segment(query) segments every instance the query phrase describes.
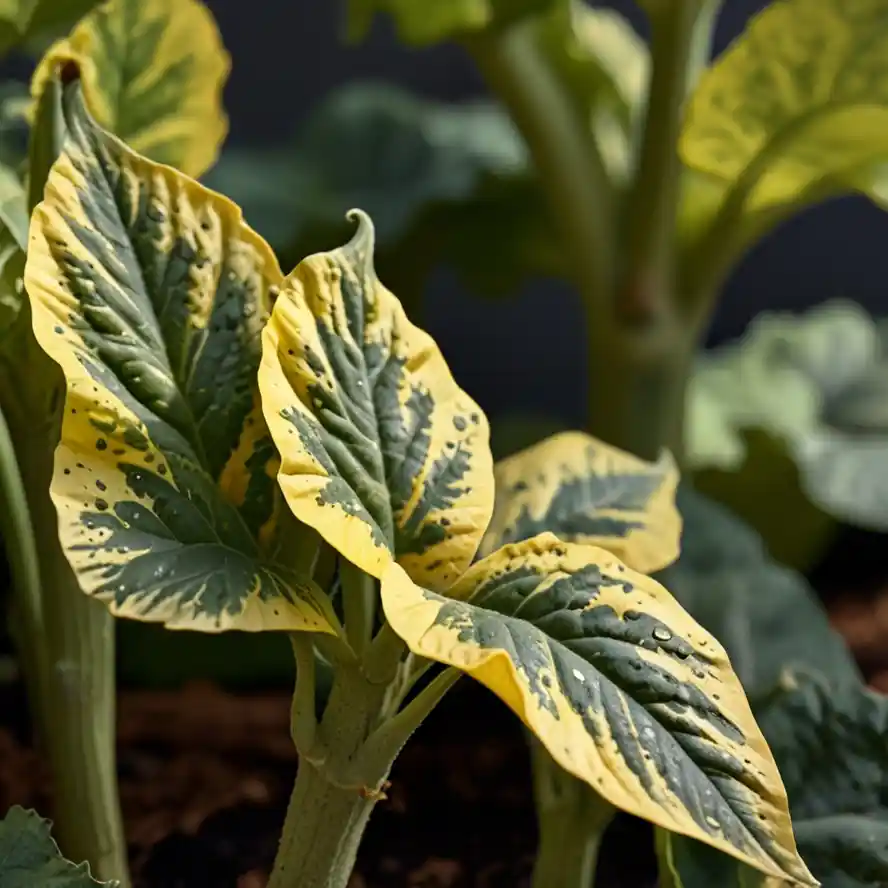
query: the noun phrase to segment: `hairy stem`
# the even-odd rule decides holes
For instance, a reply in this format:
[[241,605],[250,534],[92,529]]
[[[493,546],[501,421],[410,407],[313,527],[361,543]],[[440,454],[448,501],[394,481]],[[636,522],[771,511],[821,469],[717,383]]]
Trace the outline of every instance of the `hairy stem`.
[[527,143],[542,187],[562,236],[572,269],[572,275],[587,305],[608,306],[613,293],[615,276],[615,194],[586,118],[576,107],[538,47],[531,22],[467,38],[466,45],[492,90],[504,104]]
[[320,760],[301,759],[274,866],[268,888],[345,888],[353,869],[358,847],[375,802],[382,797],[382,787],[396,753],[373,769],[360,767],[359,754],[366,741],[377,727],[387,686],[369,683],[358,668],[342,666],[336,672],[330,698],[318,730],[318,736],[324,753]]

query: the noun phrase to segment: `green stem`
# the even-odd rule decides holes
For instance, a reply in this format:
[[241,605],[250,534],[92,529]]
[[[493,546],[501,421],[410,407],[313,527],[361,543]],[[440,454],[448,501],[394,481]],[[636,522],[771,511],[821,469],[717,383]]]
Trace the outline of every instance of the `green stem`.
[[[94,876],[102,880],[118,879],[124,888],[130,885],[116,774],[116,707],[114,621],[106,607],[84,595],[65,557],[59,541],[57,515],[49,495],[54,449],[58,440],[63,384],[59,368],[40,350],[31,332],[29,304],[25,300],[7,354],[3,354],[3,407],[28,499],[40,570],[40,623],[23,621],[22,647],[34,653],[23,665],[33,673],[28,684],[40,695],[33,703],[37,741],[47,757],[53,777],[55,835],[64,854],[74,861],[89,861]],[[41,198],[49,169],[61,146],[61,131],[57,84],[49,85],[38,103],[30,150],[29,209]]]
[[597,860],[603,834],[614,813],[613,807],[597,794],[586,784],[564,771],[533,736],[529,734],[530,738],[534,781],[534,792],[539,824],[539,846],[532,879],[532,888],[591,888],[594,882]]
[[379,597],[377,581],[372,577],[344,558],[340,558],[340,576],[346,637],[358,658],[363,655],[372,638],[376,615],[376,608]]
[[651,56],[652,60],[648,106],[637,172],[627,210],[627,230],[623,290],[619,296],[618,311],[633,325],[655,322],[670,310],[675,266],[675,231],[681,172],[678,145],[684,103],[693,62],[695,28],[700,12],[700,0],[676,0],[651,13]]
[[281,841],[268,888],[345,888],[351,874],[360,841],[375,802],[382,797],[382,788],[397,751],[373,768],[361,767],[359,752],[378,725],[387,686],[370,684],[358,668],[341,667],[337,670],[329,701],[317,732],[325,754],[317,761],[302,757],[282,833]]
[[466,44],[488,84],[504,104],[527,143],[543,190],[547,197],[571,262],[574,280],[588,305],[608,306],[613,293],[615,277],[615,195],[604,164],[585,117],[576,106],[540,50],[531,21],[466,39]]

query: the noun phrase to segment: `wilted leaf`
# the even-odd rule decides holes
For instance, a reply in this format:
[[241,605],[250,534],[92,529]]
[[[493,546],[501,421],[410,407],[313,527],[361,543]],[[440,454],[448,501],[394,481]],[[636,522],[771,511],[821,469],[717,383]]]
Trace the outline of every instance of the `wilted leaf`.
[[562,432],[495,465],[496,499],[494,514],[479,553],[485,556],[504,544],[523,541],[549,530],[564,541],[588,543],[608,550],[630,566],[645,573],[665,567],[678,556],[681,522],[673,501],[679,476],[673,459],[665,452],[658,463],[648,463],[580,432]]
[[872,319],[857,304],[835,299],[800,316],[784,313],[760,314],[742,340],[701,355],[690,385],[687,433],[689,464],[694,470],[713,468],[732,470],[739,468],[746,451],[742,432],[760,428],[781,443],[798,465],[802,487],[812,503],[838,519],[876,530],[888,529],[888,351]]
[[862,686],[839,691],[824,678],[800,671],[785,674],[775,694],[759,712],[760,721],[788,791],[794,828],[800,850],[824,888],[869,888],[888,883],[888,699]]
[[299,520],[317,530],[340,553],[363,570],[378,578],[393,557],[434,589],[447,588],[466,568],[475,554],[493,509],[493,480],[487,417],[456,384],[437,346],[427,334],[410,323],[396,297],[378,281],[373,264],[373,228],[368,216],[357,212],[358,228],[351,242],[337,250],[307,257],[285,281],[263,338],[263,359],[258,377],[265,416],[282,459],[279,481],[288,505]]
[[[47,181],[46,197],[33,214],[25,276],[38,343],[61,366],[66,382],[64,417],[51,491],[58,511],[62,544],[84,590],[106,602],[114,614],[204,631],[278,629],[330,631],[317,600],[298,578],[263,560],[259,539],[263,524],[273,519],[273,450],[257,408],[256,374],[261,354],[260,334],[271,307],[271,292],[283,279],[270,248],[243,222],[238,207],[170,168],[143,159],[97,126],[86,110],[78,82],[65,86],[63,104],[68,137]],[[248,475],[238,487],[229,477],[239,471]],[[257,457],[243,458],[247,446]]]
[[108,0],[77,24],[69,36],[50,47],[34,74],[31,91],[36,97],[61,64],[74,61],[79,67],[87,105],[99,124],[124,140],[131,148],[155,161],[171,165],[192,176],[199,176],[214,162],[229,125],[221,104],[222,90],[230,68],[230,60],[210,12],[200,0]]
[[656,576],[672,593],[682,606],[723,644],[747,693],[753,701],[771,688],[785,668],[793,665],[814,666],[830,676],[837,685],[857,686],[861,678],[850,652],[839,634],[832,629],[818,597],[802,576],[780,565],[767,556],[761,538],[751,528],[723,507],[682,484],[678,490],[677,503],[683,524],[680,559]]
[[87,862],[76,865],[63,858],[50,832],[50,822],[42,818],[34,811],[12,806],[0,822],[0,884],[5,888],[95,888],[100,885],[109,888],[117,888],[118,882],[98,882],[91,877]]
[[656,582],[629,569],[609,553],[595,547],[564,543],[549,533],[506,547],[473,566],[445,597],[414,584],[397,564],[389,567],[382,580],[382,599],[388,621],[414,653],[466,671],[501,697],[542,742],[558,764],[587,783],[614,806],[659,825],[697,838],[769,873],[802,884],[815,884],[795,850],[783,786],[739,683],[721,646],[687,615],[667,591]]
[[11,48],[56,27],[69,25],[78,18],[88,13],[90,9],[98,4],[99,0],[0,0],[0,53],[5,53]]
[[438,0],[432,5],[423,0],[348,0],[348,35],[353,41],[365,37],[377,13],[387,13],[395,22],[400,38],[408,44],[425,45],[457,37],[470,32],[507,24],[529,14],[545,9],[554,0]]

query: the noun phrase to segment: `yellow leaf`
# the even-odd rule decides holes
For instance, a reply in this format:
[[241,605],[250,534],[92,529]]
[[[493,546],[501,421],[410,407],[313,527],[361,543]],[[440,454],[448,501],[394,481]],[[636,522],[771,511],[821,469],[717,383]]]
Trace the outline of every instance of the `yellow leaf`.
[[487,419],[475,402],[458,387],[433,339],[409,322],[399,301],[377,280],[373,266],[373,227],[368,217],[356,212],[359,224],[354,238],[343,248],[307,257],[285,281],[264,334],[259,383],[267,423],[281,456],[280,485],[292,512],[359,568],[378,578],[392,559],[397,558],[411,574],[434,588],[444,589],[457,579],[473,559],[493,509],[493,476]]
[[414,584],[399,565],[390,565],[383,577],[381,594],[387,620],[415,654],[461,669],[496,693],[521,719],[565,770],[587,783],[615,807],[715,847],[761,871],[799,885],[817,885],[796,851],[785,792],[773,758],[722,647],[655,581],[627,568],[609,552],[590,546],[564,543],[549,533],[505,547],[473,566],[445,597]]
[[608,550],[635,569],[648,573],[664,568],[678,557],[681,520],[674,501],[679,475],[673,459],[665,452],[657,463],[649,463],[580,432],[564,432],[495,464],[496,503],[493,517],[480,549],[483,556],[504,544],[525,540],[549,530],[565,541],[589,543]]
[[123,139],[135,151],[151,159],[175,167],[195,178],[203,174],[214,162],[229,127],[222,105],[222,90],[230,69],[230,60],[210,12],[200,0],[108,0],[80,21],[68,36],[52,45],[37,67],[32,82],[32,95],[38,97],[47,81],[62,64],[73,62],[79,66],[87,105],[99,125]]
[[882,0],[778,0],[752,19],[744,34],[704,73],[691,99],[680,141],[680,153],[688,167],[721,179],[749,214],[803,201],[807,193],[831,180],[837,191],[844,190],[845,175],[888,158],[888,8]]
[[266,458],[274,459],[268,434],[249,425],[261,421],[255,410],[261,331],[271,311],[271,291],[283,278],[268,245],[244,223],[237,206],[167,166],[143,159],[96,125],[87,112],[77,81],[64,87],[65,148],[49,174],[45,197],[32,214],[25,277],[37,342],[63,370],[66,391],[60,443],[56,452],[51,494],[58,511],[61,543],[84,591],[107,603],[113,614],[201,631],[281,629],[331,632],[324,601],[307,581],[268,559],[259,542],[261,528],[272,516],[275,484],[265,465],[244,457],[237,480],[237,454],[264,436]]

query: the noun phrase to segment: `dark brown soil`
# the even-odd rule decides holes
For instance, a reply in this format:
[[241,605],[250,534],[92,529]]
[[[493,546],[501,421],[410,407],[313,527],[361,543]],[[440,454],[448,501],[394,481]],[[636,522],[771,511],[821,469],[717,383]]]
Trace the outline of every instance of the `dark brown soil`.
[[[236,697],[208,684],[194,684],[175,692],[124,692],[120,695],[119,756],[121,795],[137,888],[264,888],[296,768],[296,759],[288,733],[289,696],[284,692]],[[461,682],[412,740],[396,764],[389,796],[374,811],[351,888],[521,888],[528,885],[536,838],[524,737],[513,716],[480,687]],[[44,769],[25,743],[19,717],[19,730],[0,730],[0,810],[17,803],[50,813],[50,784]],[[653,881],[653,855],[638,851],[646,846],[646,827],[627,817],[614,826],[613,843],[601,862],[605,888],[647,888]],[[1,702],[4,716],[24,712],[18,692]],[[617,849],[632,848],[633,869],[627,869]]]

